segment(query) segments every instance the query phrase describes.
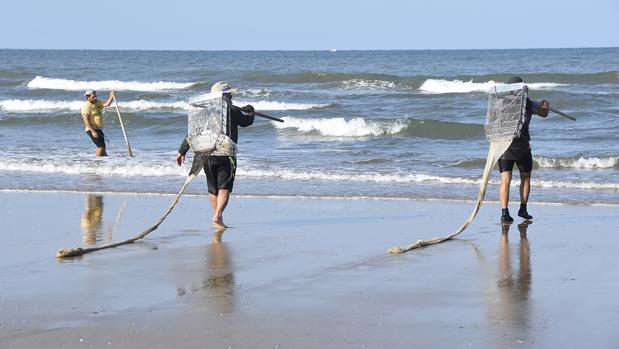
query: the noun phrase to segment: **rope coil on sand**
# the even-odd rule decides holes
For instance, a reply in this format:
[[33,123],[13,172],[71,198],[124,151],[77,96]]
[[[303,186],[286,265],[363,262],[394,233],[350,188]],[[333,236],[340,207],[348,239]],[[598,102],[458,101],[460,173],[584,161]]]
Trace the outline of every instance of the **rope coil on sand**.
[[90,248],[83,248],[79,247],[75,248],[65,248],[61,249],[56,252],[56,258],[60,259],[80,256],[92,252],[104,249],[111,248],[127,244],[132,243],[143,238],[150,233],[158,228],[175,207],[186,188],[189,184],[196,176],[204,166],[204,156],[198,155],[194,155],[192,166],[188,176],[185,182],[172,202],[169,208],[164,214],[154,225],[134,236],[126,240]]

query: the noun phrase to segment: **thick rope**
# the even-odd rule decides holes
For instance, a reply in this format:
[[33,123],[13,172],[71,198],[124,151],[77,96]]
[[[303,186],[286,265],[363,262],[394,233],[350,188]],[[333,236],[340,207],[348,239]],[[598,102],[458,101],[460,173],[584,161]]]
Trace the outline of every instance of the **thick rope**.
[[204,163],[204,156],[195,155],[193,160],[192,167],[185,182],[167,210],[164,214],[154,225],[140,233],[126,240],[89,248],[64,248],[57,251],[56,258],[64,258],[80,256],[87,253],[104,249],[111,248],[131,243],[141,239],[159,227],[174,208],[188,185],[193,180],[203,167]]
[[495,141],[490,143],[490,145],[487,160],[481,182],[476,204],[472,212],[464,224],[453,233],[444,237],[436,237],[429,240],[418,240],[414,243],[404,247],[396,246],[387,250],[389,254],[402,253],[422,247],[441,243],[451,239],[457,236],[469,226],[478,212],[484,199],[490,175],[494,165],[511,144],[512,140],[507,141]]

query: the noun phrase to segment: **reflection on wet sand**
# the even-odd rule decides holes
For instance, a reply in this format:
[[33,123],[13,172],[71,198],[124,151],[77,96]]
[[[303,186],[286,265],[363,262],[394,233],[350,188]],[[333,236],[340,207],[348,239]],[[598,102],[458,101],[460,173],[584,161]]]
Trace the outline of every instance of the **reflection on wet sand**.
[[526,221],[518,225],[518,230],[520,234],[520,243],[518,251],[519,262],[517,271],[512,271],[512,264],[509,241],[509,231],[511,224],[502,225],[501,237],[499,241],[499,278],[497,284],[498,295],[497,295],[495,312],[491,316],[496,320],[506,326],[506,331],[515,335],[525,338],[529,329],[529,316],[531,311],[529,301],[529,294],[531,290],[531,260],[529,252],[529,241],[527,238],[527,229],[530,222]]
[[518,225],[520,239],[518,253],[518,271],[512,270],[512,261],[509,240],[509,232],[511,224],[503,224],[499,245],[498,265],[499,270],[496,296],[490,300],[491,317],[501,331],[501,335],[509,340],[524,341],[529,337],[530,326],[529,321],[531,311],[530,307],[529,298],[531,287],[531,268],[529,244],[527,236],[527,229],[531,221],[526,221]]
[[532,273],[529,241],[527,235],[527,231],[530,221],[525,221],[517,226],[519,231],[518,266],[517,271],[512,270],[512,250],[509,243],[509,231],[512,224],[505,224],[501,226],[501,233],[499,241],[498,258],[498,274],[494,273],[495,264],[488,261],[477,247],[471,241],[469,244],[477,255],[479,263],[482,279],[485,285],[489,325],[497,332],[500,343],[493,347],[511,347],[529,340],[531,336],[531,327],[530,322],[532,307],[529,300],[532,287]]
[[81,217],[82,239],[85,244],[90,245],[94,245],[101,242],[110,242],[114,241],[118,226],[119,226],[125,210],[127,207],[127,201],[125,200],[120,208],[115,221],[113,225],[105,227],[103,219],[103,214],[104,202],[103,195],[95,194],[87,194],[85,207]]
[[81,226],[83,234],[82,237],[83,242],[89,245],[95,244],[100,238],[102,228],[103,206],[103,195],[88,194],[86,200],[86,205],[83,213],[81,217]]
[[225,242],[221,240],[226,228],[217,228],[212,238],[212,242],[207,248],[205,277],[197,287],[193,286],[177,288],[177,295],[182,296],[191,293],[199,293],[203,291],[206,293],[206,300],[208,304],[208,309],[220,313],[227,313],[233,310],[234,302],[234,276],[231,265],[231,257]]

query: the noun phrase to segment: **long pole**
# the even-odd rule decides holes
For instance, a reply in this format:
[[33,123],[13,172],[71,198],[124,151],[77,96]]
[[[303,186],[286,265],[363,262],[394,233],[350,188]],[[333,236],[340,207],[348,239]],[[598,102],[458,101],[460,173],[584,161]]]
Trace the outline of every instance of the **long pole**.
[[122,119],[117,102],[115,98],[115,96],[113,96],[113,99],[120,123],[120,124],[125,141],[126,145],[127,145],[128,151],[130,157],[133,157],[130,145],[127,137]]
[[268,119],[284,123],[284,120],[274,117],[258,112],[254,112],[255,114],[255,115]]
[[549,108],[549,110],[559,115],[569,119],[573,121],[577,120],[576,119],[575,117],[569,115],[555,109],[551,108]]

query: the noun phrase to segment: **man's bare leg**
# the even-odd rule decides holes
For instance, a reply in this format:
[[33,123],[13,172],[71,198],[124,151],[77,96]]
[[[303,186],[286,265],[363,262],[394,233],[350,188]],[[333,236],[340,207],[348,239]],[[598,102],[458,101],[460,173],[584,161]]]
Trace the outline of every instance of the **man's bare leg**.
[[509,197],[510,191],[510,185],[512,178],[512,171],[505,171],[500,173],[499,200],[500,198],[501,208],[504,209],[508,208]]
[[226,227],[223,221],[223,212],[227,206],[229,199],[230,190],[225,189],[219,189],[218,194],[216,198],[216,207],[214,213],[214,215],[212,220],[215,225]]
[[508,208],[509,197],[510,189],[510,185],[512,177],[512,171],[505,171],[501,172],[500,176],[499,197],[501,205],[502,211],[501,222],[512,222],[513,218],[509,215]]
[[210,193],[209,192],[208,200],[209,198],[209,202],[212,208],[213,212],[215,212],[217,207],[217,195]]
[[96,156],[100,157],[101,156],[107,156],[106,149],[105,147],[97,147],[96,150]]

